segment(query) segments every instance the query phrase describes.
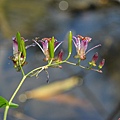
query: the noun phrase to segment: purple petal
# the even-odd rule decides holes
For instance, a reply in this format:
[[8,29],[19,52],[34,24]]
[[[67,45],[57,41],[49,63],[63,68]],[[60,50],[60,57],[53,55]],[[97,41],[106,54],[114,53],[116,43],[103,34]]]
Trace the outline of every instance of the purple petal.
[[88,46],[88,41],[84,40],[82,40],[81,43],[81,48],[79,48],[85,52]]
[[84,41],[85,40],[89,42],[93,39],[89,37],[84,37]]
[[19,53],[18,52],[18,44],[15,37],[11,38],[13,39],[13,54]]
[[48,50],[48,40],[43,41],[45,42],[41,41],[42,43],[43,50],[46,51]]

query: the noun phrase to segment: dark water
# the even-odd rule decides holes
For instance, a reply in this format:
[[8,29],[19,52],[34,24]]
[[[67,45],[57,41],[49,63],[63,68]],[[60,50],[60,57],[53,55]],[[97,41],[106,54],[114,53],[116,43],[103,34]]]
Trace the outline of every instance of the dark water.
[[[46,74],[43,72],[38,79],[34,78],[27,79],[23,85],[21,89],[14,100],[14,102],[20,104],[20,107],[16,110],[32,118],[39,120],[90,120],[117,120],[120,115],[120,97],[119,93],[120,89],[120,64],[119,66],[120,57],[119,53],[120,49],[120,6],[114,6],[93,10],[82,11],[75,13],[68,11],[62,11],[56,7],[52,8],[49,4],[49,2],[29,1],[19,1],[10,0],[12,2],[1,5],[0,19],[1,23],[0,38],[0,95],[8,99],[10,98],[12,94],[19,82],[21,78],[21,73],[17,72],[13,69],[13,63],[7,58],[12,55],[12,42],[11,37],[15,35],[18,30],[25,38],[31,40],[37,36],[41,37],[50,37],[54,35],[58,40],[63,40],[68,39],[66,35],[70,29],[75,34],[80,34],[84,36],[88,36],[92,37],[92,41],[90,44],[89,48],[97,44],[101,43],[102,47],[94,50],[90,52],[87,56],[87,60],[82,64],[86,65],[90,60],[95,52],[98,51],[100,56],[99,59],[106,58],[106,63],[103,69],[103,73],[102,74],[91,71],[87,71],[83,69],[74,67],[69,65],[63,65],[63,69],[53,69],[49,70],[50,78],[50,82],[66,78],[73,75],[80,75],[83,79],[83,84],[69,91],[68,94],[71,95],[80,100],[86,101],[90,106],[86,109],[83,104],[80,106],[64,103],[45,101],[29,100],[25,103],[21,103],[18,99],[18,96],[26,91],[46,84]],[[26,72],[30,71],[31,69],[43,64],[44,64],[41,58],[43,57],[39,48],[32,48],[27,51],[28,55],[27,60],[29,63],[24,68]],[[12,116],[15,110],[16,109],[11,109],[9,115],[8,120],[18,119]],[[67,52],[67,41],[64,41],[62,46],[65,52],[65,57]],[[0,119],[2,119],[3,113],[3,109],[0,109]],[[25,115],[22,120],[28,119]],[[74,47],[73,54],[76,52]],[[69,60],[73,61],[73,57]]]

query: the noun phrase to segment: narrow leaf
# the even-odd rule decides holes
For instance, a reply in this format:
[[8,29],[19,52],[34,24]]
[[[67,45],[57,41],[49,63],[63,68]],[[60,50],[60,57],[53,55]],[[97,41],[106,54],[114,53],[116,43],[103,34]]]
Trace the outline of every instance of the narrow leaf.
[[49,41],[48,46],[49,47],[48,50],[49,48],[50,58],[54,58],[54,44],[55,40],[53,36],[52,39]]
[[1,96],[0,97],[0,108],[3,107],[7,106],[8,105],[9,105],[8,101],[4,98]]
[[70,55],[72,51],[72,32],[70,30],[68,37],[68,51]]
[[21,43],[21,36],[19,32],[17,32],[16,36],[18,44],[18,49],[21,53],[22,52]]
[[24,40],[21,39],[21,45],[22,51],[20,52],[22,52],[24,57],[24,61],[23,62],[25,61],[26,57],[26,51],[25,44]]
[[16,36],[18,44],[18,51],[21,52],[24,57],[23,56],[24,60],[23,59],[22,64],[25,62],[26,58],[26,52],[25,43],[24,39],[22,39],[20,34],[21,33],[17,32]]
[[19,105],[14,103],[12,103],[9,105],[11,108],[15,108],[19,107]]

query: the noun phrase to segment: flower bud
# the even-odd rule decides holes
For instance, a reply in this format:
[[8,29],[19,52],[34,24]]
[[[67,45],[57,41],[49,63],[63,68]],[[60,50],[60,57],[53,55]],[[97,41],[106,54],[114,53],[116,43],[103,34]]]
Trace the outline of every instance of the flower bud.
[[101,69],[103,68],[101,67],[103,67],[105,63],[105,59],[103,59],[99,64],[98,68]]
[[58,61],[62,61],[63,54],[63,50],[61,50],[58,54]]
[[93,57],[91,62],[89,62],[89,65],[96,66],[96,62],[98,59],[98,53],[96,52]]

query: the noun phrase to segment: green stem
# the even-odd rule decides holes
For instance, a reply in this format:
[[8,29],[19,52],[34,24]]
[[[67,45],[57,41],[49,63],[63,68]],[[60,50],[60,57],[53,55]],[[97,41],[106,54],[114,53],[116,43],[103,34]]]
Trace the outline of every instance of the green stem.
[[[25,75],[24,72],[21,66],[21,70],[22,70],[23,77],[13,94],[12,97],[10,98],[10,100],[9,100],[9,104],[11,104],[14,98],[20,89],[24,81],[25,81],[25,79],[32,73],[35,72],[35,71],[40,70],[40,72],[45,68],[51,65],[46,65],[41,67],[38,67],[38,68],[34,69],[27,74]],[[7,119],[7,114],[8,114],[9,106],[7,106],[5,107],[4,118],[3,120],[6,120]],[[41,70],[40,69],[41,69]]]
[[[11,104],[11,103],[19,90],[21,87],[27,76],[25,75],[24,75],[18,86],[14,92],[10,100],[9,99],[9,104]],[[7,118],[7,114],[9,109],[9,106],[6,106],[4,114],[4,120],[8,119]]]
[[20,59],[21,57],[21,52],[19,55],[19,62],[18,60],[20,68],[20,69],[22,73],[23,76],[25,76],[25,74],[23,68],[22,68]]
[[[20,66],[23,76],[23,77],[18,86],[14,92],[12,96],[9,101],[9,104],[11,104],[14,98],[18,92],[22,85],[25,80],[28,76],[36,71],[40,70],[39,73],[46,68],[48,68],[50,66],[64,63],[65,62],[69,64],[76,65],[75,63],[71,63],[67,61],[66,60],[68,59],[65,60],[58,63],[50,64],[52,63],[52,59],[49,64],[44,66],[40,67],[37,68],[32,70],[25,75],[23,70],[21,66],[20,64]],[[9,106],[6,106],[4,114],[4,120],[8,119],[7,118],[7,114],[9,109]],[[69,59],[70,55],[69,53],[68,57]]]
[[77,65],[80,65],[81,60],[79,58]]
[[24,70],[23,69],[21,65],[20,64],[20,68],[23,76],[25,76]]
[[[23,70],[21,66],[22,65],[20,65],[23,76],[23,77],[18,86],[14,92],[12,96],[9,101],[9,104],[11,104],[14,98],[18,92],[26,78],[31,74],[35,72],[39,71],[38,75],[40,72],[43,72],[41,71],[49,67],[50,66],[59,64],[66,63],[73,65],[77,66],[75,65],[77,64],[70,62],[66,60],[69,59],[69,58],[71,54],[69,54],[67,58],[68,59],[65,59],[65,60],[58,63],[56,63],[50,64],[52,63],[52,59],[49,64],[44,66],[39,67],[32,70],[25,75]],[[7,114],[9,109],[9,106],[6,106],[4,114],[4,120],[8,119],[7,118]],[[80,64],[79,66],[81,67]]]
[[65,62],[66,61],[70,58],[71,54],[70,52],[67,57],[64,61]]
[[19,90],[21,87],[27,76],[25,75],[24,75],[18,86],[12,96],[9,102],[10,105],[11,103]]
[[76,66],[78,66],[84,69],[89,70],[95,71],[101,73],[102,73],[102,71],[98,69],[96,69],[85,67],[81,65],[77,65],[76,63],[68,62],[70,61],[65,61],[65,63]]
[[10,106],[7,106],[5,107],[4,116],[3,120],[6,120],[7,119],[7,115],[9,107]]
[[88,69],[87,68],[81,65],[77,65],[76,63],[68,62],[70,61],[65,61],[66,63],[76,66],[78,66],[84,69]]
[[[39,67],[32,70],[28,73],[26,74],[27,78],[28,76],[36,71],[41,70],[42,69],[42,70],[46,67],[48,66],[46,64],[45,66]],[[42,72],[43,71],[41,71],[41,72]]]
[[53,60],[51,59],[48,64],[48,65],[52,65],[51,64]]

